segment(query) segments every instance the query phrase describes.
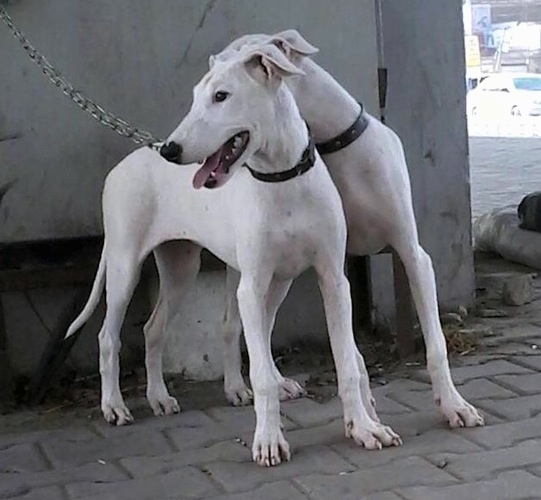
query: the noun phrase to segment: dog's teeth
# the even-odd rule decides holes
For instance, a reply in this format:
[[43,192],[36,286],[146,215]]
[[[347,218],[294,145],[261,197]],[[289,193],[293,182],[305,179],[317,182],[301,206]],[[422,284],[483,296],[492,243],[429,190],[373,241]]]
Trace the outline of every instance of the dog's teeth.
[[233,147],[234,145],[234,150],[239,148],[242,146],[243,142],[243,141],[241,137],[237,135],[238,136],[235,136],[234,142]]

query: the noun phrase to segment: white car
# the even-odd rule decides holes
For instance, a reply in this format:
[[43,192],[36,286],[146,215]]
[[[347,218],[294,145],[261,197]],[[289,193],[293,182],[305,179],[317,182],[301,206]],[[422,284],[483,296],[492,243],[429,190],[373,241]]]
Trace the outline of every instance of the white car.
[[478,86],[467,94],[467,110],[470,115],[487,117],[518,116],[536,116],[541,115],[541,74],[529,73],[514,73],[510,72],[493,74],[484,78]]

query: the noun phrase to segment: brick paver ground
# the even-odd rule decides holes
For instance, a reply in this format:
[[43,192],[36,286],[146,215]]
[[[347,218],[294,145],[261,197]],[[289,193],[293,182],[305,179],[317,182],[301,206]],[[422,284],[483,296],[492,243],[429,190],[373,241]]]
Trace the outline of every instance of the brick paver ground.
[[283,419],[293,451],[292,462],[270,469],[259,468],[251,462],[249,447],[254,421],[252,408],[213,408],[205,412],[193,411],[170,417],[140,419],[131,427],[115,428],[96,420],[86,422],[78,420],[55,431],[32,430],[0,435],[0,498],[47,500],[65,499],[255,499],[259,500],[334,499],[490,499],[541,498],[541,383],[541,358],[534,349],[531,354],[502,359],[499,355],[470,357],[467,365],[453,370],[463,392],[486,413],[488,424],[485,428],[450,430],[442,423],[431,401],[430,390],[423,371],[413,372],[409,378],[397,379],[374,389],[376,399],[383,402],[379,416],[404,436],[402,448],[368,451],[358,448],[343,436],[340,403],[336,400],[321,404],[307,398],[283,404]]
[[165,499],[314,500],[448,500],[541,499],[541,363],[539,330],[541,303],[536,302],[510,317],[479,320],[489,333],[490,348],[477,350],[480,354],[462,357],[452,373],[462,393],[485,413],[487,424],[485,428],[449,430],[442,422],[432,402],[426,372],[418,368],[374,389],[380,417],[403,436],[403,447],[374,451],[360,449],[344,438],[340,402],[335,399],[322,404],[306,398],[282,404],[283,422],[293,453],[292,461],[275,468],[263,469],[252,463],[249,448],[254,425],[253,408],[216,407],[205,411],[188,411],[173,417],[141,417],[131,426],[118,428],[109,426],[100,419],[63,418],[60,428],[46,430],[25,424],[28,414],[10,415],[9,419],[20,419],[19,431],[6,433],[0,418],[0,499],[53,500]]

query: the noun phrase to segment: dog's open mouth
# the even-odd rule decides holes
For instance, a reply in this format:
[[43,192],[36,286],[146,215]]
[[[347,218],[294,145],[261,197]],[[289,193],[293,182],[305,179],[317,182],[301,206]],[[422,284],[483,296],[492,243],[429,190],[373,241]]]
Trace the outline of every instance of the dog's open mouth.
[[226,142],[213,154],[206,159],[202,167],[196,173],[193,180],[193,185],[195,189],[199,189],[203,186],[210,189],[217,187],[222,184],[222,180],[229,172],[230,167],[239,159],[246,149],[249,142],[249,132],[243,131],[234,136]]

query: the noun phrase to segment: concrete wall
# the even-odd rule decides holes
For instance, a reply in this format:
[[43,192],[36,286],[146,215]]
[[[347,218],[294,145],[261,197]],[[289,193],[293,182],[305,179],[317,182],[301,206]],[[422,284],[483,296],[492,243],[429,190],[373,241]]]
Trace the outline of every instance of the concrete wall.
[[[468,149],[465,104],[463,31],[461,14],[462,4],[459,0],[408,0],[406,9],[403,2],[383,1],[384,53],[389,76],[387,104],[387,122],[399,135],[404,143],[412,185],[414,204],[421,242],[433,259],[437,277],[440,307],[451,308],[460,304],[471,305],[474,297],[473,257],[471,243],[471,218]],[[380,296],[385,295],[387,290],[380,290]]]
[[[68,0],[17,0],[9,4],[9,10],[17,24],[40,50],[80,89],[105,107],[133,123],[163,137],[177,125],[190,106],[192,88],[206,70],[209,54],[220,51],[231,39],[248,32],[273,32],[292,27],[299,29],[313,44],[322,48],[318,60],[374,113],[377,105],[376,44],[373,0],[340,0],[340,9],[327,0],[236,0],[131,2],[127,0],[84,2]],[[0,207],[0,243],[6,243],[46,239],[97,235],[101,233],[100,193],[105,175],[134,146],[97,123],[81,111],[48,82],[2,26],[0,30],[0,62],[4,81],[0,99],[0,187],[15,181]],[[214,272],[203,275],[170,326],[170,342],[167,350],[166,369],[183,372],[195,378],[219,376],[221,372],[220,346],[216,333],[223,311],[223,272]],[[282,345],[300,337],[324,339],[326,331],[321,302],[313,275],[309,273],[295,284],[278,318],[274,344]],[[8,343],[20,354],[22,347],[16,317],[31,316],[24,301],[8,294],[3,301],[15,313],[8,318]],[[21,353],[22,359],[16,366],[26,371],[30,370],[34,358]],[[44,340],[45,334],[36,325],[34,338]],[[95,338],[92,334],[89,341],[95,350]]]
[[[78,87],[109,110],[161,137],[173,129],[190,107],[192,87],[206,70],[208,55],[219,50],[234,37],[249,32],[271,32],[295,26],[322,51],[316,59],[339,79],[372,113],[377,114],[376,26],[373,0],[295,0],[232,0],[131,2],[127,0],[84,2],[69,0],[16,0],[8,6],[16,22],[39,48]],[[383,1],[385,54],[389,74],[387,121],[404,140],[411,173],[415,205],[422,243],[434,258],[442,307],[471,303],[473,295],[473,272],[470,242],[470,216],[461,22],[461,3],[457,0],[409,0],[405,2]],[[0,243],[95,235],[101,234],[100,194],[105,175],[134,145],[95,122],[48,83],[2,26],[0,30],[0,62],[2,69],[2,91],[0,95],[0,187],[15,182],[0,204]],[[166,367],[199,377],[219,375],[221,369],[217,328],[221,315],[223,275],[219,272],[204,275],[172,324]],[[278,318],[276,344],[284,344],[296,337],[325,338],[325,322],[313,275],[309,274],[297,282]],[[375,258],[374,277],[377,305],[388,313],[391,281],[389,259]],[[23,301],[16,297],[4,297],[10,309],[23,317]],[[8,316],[12,337],[20,338],[17,316]]]
[[[314,44],[322,47],[321,62],[333,72],[353,94],[375,104],[376,95],[373,0],[341,0],[339,14],[334,3],[323,0],[255,0],[163,0],[152,2],[133,2],[126,0],[88,2],[68,0],[16,0],[7,6],[16,23],[48,58],[76,87],[111,111],[163,138],[174,128],[189,108],[192,88],[206,70],[209,54],[221,50],[226,43],[240,34],[262,31],[271,32],[297,26]],[[0,242],[8,242],[95,235],[101,233],[100,193],[105,175],[125,154],[134,148],[133,144],[109,131],[80,110],[48,82],[2,25],[0,29],[0,62],[2,69],[2,91],[0,95],[0,187],[15,181],[0,207]]]

